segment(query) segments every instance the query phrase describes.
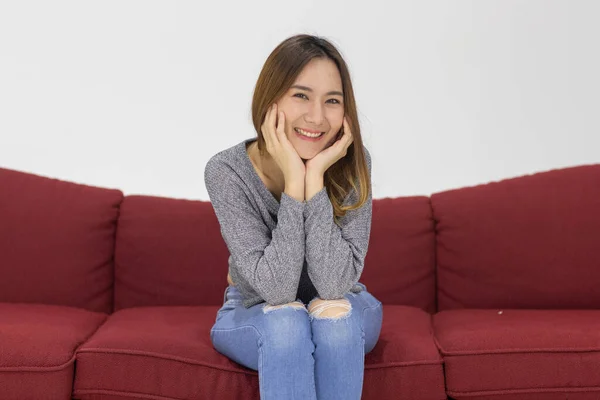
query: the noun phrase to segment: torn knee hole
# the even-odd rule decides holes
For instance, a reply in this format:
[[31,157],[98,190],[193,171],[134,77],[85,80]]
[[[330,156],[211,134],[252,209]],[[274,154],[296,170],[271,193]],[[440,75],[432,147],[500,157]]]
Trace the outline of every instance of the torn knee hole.
[[277,310],[279,309],[289,307],[287,308],[301,309],[305,309],[305,308],[304,304],[298,301],[293,301],[295,302],[292,302],[280,305],[275,305],[266,304],[263,308],[263,312],[267,312]]
[[347,299],[329,300],[315,299],[309,304],[309,308],[308,310],[311,316],[321,318],[339,318],[348,315],[351,309],[351,304]]

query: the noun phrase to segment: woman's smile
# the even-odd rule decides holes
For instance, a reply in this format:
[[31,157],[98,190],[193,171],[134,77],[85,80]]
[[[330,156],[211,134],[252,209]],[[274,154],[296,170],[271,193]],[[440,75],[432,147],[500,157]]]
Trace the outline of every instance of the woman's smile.
[[297,136],[304,140],[315,142],[318,141],[324,136],[325,132],[318,132],[306,130],[299,128],[294,128],[295,133],[296,132]]

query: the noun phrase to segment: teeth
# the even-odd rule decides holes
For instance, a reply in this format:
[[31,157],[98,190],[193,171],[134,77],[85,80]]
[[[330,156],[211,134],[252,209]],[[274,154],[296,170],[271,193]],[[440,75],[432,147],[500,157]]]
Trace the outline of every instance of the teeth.
[[315,138],[321,136],[322,133],[313,133],[307,132],[299,128],[295,128],[296,131],[304,136],[311,137],[311,138]]

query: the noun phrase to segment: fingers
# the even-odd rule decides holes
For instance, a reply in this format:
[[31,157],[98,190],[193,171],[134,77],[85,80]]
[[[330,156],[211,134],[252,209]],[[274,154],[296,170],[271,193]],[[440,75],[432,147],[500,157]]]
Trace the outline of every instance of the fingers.
[[346,148],[353,142],[353,137],[352,132],[349,125],[348,121],[345,116],[343,122],[344,130],[344,134],[341,139],[344,143]]
[[276,130],[280,143],[284,141],[286,139],[285,132],[285,115],[283,111],[278,111],[279,115],[278,122]]
[[275,131],[276,108],[276,104],[273,104],[267,111],[261,130],[263,134],[264,139],[268,149],[278,144],[278,140],[276,136]]
[[344,117],[343,124],[344,129],[344,133],[343,138],[345,135],[346,139],[353,139],[352,131],[351,130],[350,126],[346,117]]
[[261,126],[261,131],[266,144],[269,145],[270,143],[270,139],[268,136],[267,127],[270,115],[271,110],[271,106],[267,111],[265,117]]
[[276,145],[279,141],[276,135],[275,129],[277,116],[277,105],[275,102],[271,107],[269,116],[267,129],[269,133],[271,141],[272,141],[273,145]]

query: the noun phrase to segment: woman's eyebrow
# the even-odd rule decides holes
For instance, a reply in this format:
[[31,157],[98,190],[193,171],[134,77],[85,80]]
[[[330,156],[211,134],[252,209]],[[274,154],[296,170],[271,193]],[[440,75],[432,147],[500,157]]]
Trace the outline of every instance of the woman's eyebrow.
[[[310,88],[305,86],[299,85],[292,85],[291,88],[295,88],[306,91],[310,92],[314,91]],[[343,93],[339,91],[329,91],[331,92],[327,92],[326,95],[337,95],[343,97]]]

